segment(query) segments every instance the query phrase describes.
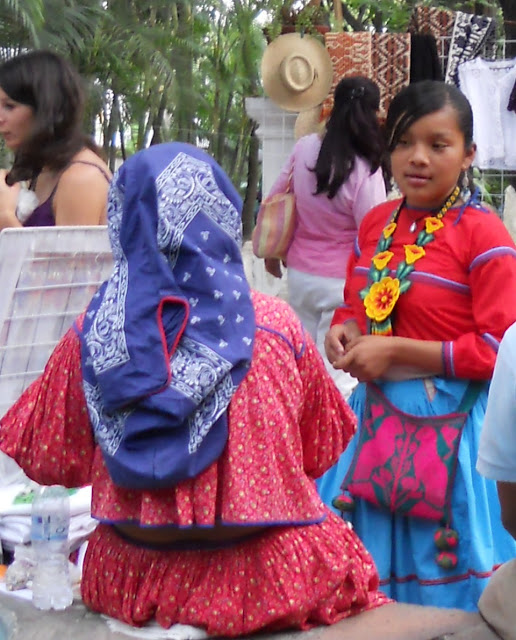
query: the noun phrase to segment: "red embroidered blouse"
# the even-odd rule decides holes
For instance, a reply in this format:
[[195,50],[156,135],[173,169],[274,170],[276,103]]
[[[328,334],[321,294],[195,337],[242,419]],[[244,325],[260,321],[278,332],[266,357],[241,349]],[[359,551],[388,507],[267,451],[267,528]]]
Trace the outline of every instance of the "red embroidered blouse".
[[[436,232],[433,241],[425,246],[426,255],[415,263],[415,269],[409,277],[413,284],[408,291],[400,295],[393,313],[393,334],[416,339],[443,341],[444,372],[448,377],[488,379],[492,376],[497,349],[505,331],[516,319],[516,247],[503,223],[494,211],[479,205],[453,207],[443,218],[444,227]],[[400,201],[384,202],[370,211],[361,224],[354,252],[349,259],[343,306],[336,310],[331,324],[343,323],[352,319],[357,321],[362,332],[367,333],[367,319],[360,292],[367,284],[371,259],[375,255],[378,239],[392,212]],[[404,258],[403,245],[413,244],[424,225],[423,211],[403,206],[390,249],[395,254],[389,264],[393,278],[397,266]],[[409,227],[414,220],[418,220],[416,231],[410,232]]]

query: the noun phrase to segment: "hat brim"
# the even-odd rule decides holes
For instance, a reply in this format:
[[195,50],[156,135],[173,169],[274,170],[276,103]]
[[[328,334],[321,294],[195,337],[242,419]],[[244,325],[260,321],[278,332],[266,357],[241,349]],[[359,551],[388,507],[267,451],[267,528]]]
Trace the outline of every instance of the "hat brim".
[[[261,72],[262,82],[265,94],[276,104],[287,111],[301,112],[312,108],[323,102],[330,90],[333,78],[333,71],[331,57],[323,44],[313,37],[296,33],[280,35],[266,47],[261,63]],[[292,90],[281,81],[280,68],[283,59],[294,52],[308,58],[316,71],[313,83],[308,89],[298,92]]]
[[296,140],[304,136],[314,133],[321,133],[324,131],[325,121],[321,119],[322,107],[321,103],[311,109],[300,112],[296,119],[294,126],[294,137]]

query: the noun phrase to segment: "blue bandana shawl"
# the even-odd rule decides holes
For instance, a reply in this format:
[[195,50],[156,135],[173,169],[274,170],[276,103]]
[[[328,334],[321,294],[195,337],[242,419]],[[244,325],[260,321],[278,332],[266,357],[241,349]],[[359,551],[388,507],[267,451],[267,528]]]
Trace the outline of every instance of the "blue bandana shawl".
[[187,144],[173,143],[152,146],[127,160],[113,179],[108,200],[108,225],[115,266],[110,277],[101,287],[88,306],[80,336],[84,391],[94,433],[113,481],[121,487],[140,489],[168,488],[187,478],[195,477],[221,455],[227,439],[227,409],[231,398],[248,370],[252,355],[255,326],[254,312],[241,258],[241,200],[225,173],[209,155]]

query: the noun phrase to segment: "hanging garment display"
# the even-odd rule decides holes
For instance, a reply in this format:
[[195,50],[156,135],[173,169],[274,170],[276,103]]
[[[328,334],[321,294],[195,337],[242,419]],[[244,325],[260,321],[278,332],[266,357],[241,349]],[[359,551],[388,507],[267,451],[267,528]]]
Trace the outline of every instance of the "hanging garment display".
[[414,8],[409,19],[408,32],[414,34],[427,35],[431,35],[435,38],[437,45],[438,55],[441,60],[441,68],[444,73],[447,63],[449,46],[455,20],[455,12],[447,9],[419,5]]
[[494,55],[495,45],[495,35],[496,23],[492,17],[469,14],[458,11],[456,14],[448,58],[448,62],[445,77],[447,83],[458,85],[458,68],[461,63],[471,60],[483,52],[489,56]]
[[411,34],[410,63],[410,83],[426,80],[443,80],[443,73],[441,63],[439,59],[436,41],[434,36],[430,34]]
[[380,119],[385,119],[391,99],[405,86],[409,84],[410,76],[410,45],[411,37],[409,33],[384,33],[372,35],[372,61],[373,73],[372,78],[379,86],[381,96],[379,114]]
[[418,5],[412,11],[409,21],[408,30],[411,33],[426,34],[432,34],[437,40],[441,38],[446,38],[451,36],[455,19],[455,12],[447,9]]
[[478,57],[461,64],[458,68],[459,87],[469,100],[473,111],[474,121],[474,139],[477,145],[477,153],[473,164],[482,169],[516,169],[516,148],[513,143],[516,136],[516,114],[506,108],[516,80],[516,59],[502,60],[488,60]]
[[372,78],[372,34],[368,32],[330,32],[325,35],[325,45],[331,59],[333,70],[333,78],[330,92],[323,104],[323,118],[331,112],[333,105],[333,93],[339,81],[344,77],[359,75]]

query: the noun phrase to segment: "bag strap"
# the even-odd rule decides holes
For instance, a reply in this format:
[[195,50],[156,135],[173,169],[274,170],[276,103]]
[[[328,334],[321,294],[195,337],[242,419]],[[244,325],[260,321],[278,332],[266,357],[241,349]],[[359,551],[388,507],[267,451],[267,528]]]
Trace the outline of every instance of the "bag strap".
[[468,413],[471,409],[476,401],[480,393],[485,387],[485,381],[470,381],[465,391],[460,404],[457,411],[460,413]]
[[293,166],[290,171],[287,183],[286,189],[286,193],[290,193],[292,192],[293,172]]
[[286,193],[290,193],[293,192],[292,185],[293,181],[294,163],[294,159],[292,159],[292,162],[290,168],[286,189]]

